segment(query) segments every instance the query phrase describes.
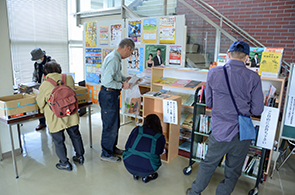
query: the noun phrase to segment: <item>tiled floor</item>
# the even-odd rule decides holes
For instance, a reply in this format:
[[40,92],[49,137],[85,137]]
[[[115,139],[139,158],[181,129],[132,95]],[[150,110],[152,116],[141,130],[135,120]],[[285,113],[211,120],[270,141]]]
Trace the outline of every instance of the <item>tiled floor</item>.
[[[16,156],[19,174],[19,179],[15,179],[13,166],[11,157],[0,162],[0,195],[62,195],[66,194],[77,195],[118,195],[184,195],[186,190],[191,184],[196,177],[199,165],[195,162],[191,175],[185,176],[182,172],[184,167],[188,166],[188,160],[182,157],[178,157],[168,164],[166,163],[158,170],[159,178],[146,184],[141,181],[134,181],[132,177],[126,170],[123,163],[109,163],[100,160],[100,147],[101,125],[99,107],[93,106],[92,122],[93,132],[93,149],[89,148],[88,119],[87,114],[81,117],[80,129],[82,134],[86,152],[84,165],[73,164],[73,172],[61,171],[55,168],[58,159],[55,153],[52,140],[48,130],[37,131],[33,130],[39,121],[26,122],[21,129],[22,133],[24,152],[22,156]],[[275,172],[273,180],[268,177],[268,180],[259,186],[259,195],[293,195],[295,190],[295,159],[293,156],[283,167],[279,172]],[[241,176],[233,193],[235,195],[242,195],[246,194],[255,186],[255,180]],[[223,170],[217,169],[212,178],[209,185],[202,194],[205,195],[214,195],[216,186],[223,178]],[[126,140],[133,127],[134,123],[121,127],[119,137],[119,147],[123,148]],[[69,158],[74,155],[70,139],[66,135],[66,142]]]

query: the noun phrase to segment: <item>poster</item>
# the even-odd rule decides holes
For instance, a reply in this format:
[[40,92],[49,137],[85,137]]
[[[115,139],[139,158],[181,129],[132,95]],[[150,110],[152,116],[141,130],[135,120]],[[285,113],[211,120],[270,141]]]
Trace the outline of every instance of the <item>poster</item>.
[[277,78],[280,70],[281,60],[282,55],[281,53],[267,52],[264,51],[262,54],[261,61],[259,69],[259,75],[263,76],[264,77],[270,77]]
[[99,33],[99,44],[102,45],[108,45],[109,43],[109,27],[107,26],[100,26],[99,31],[100,35]]
[[113,48],[103,48],[102,54],[103,60],[104,60],[106,56],[114,50]]
[[86,48],[85,51],[85,55],[86,73],[86,82],[97,83],[99,83],[100,78],[102,61],[101,56],[102,58],[101,48]]
[[89,22],[84,24],[85,34],[85,47],[97,47],[97,26],[96,22]]
[[169,46],[169,64],[173,64],[180,65],[181,63],[181,46]]
[[[255,54],[257,54],[258,58],[258,64],[260,64],[262,55],[262,51],[263,52],[265,48],[261,47],[250,47],[250,55],[249,53],[250,60],[253,60],[255,58]],[[255,65],[252,64],[250,67],[255,67]],[[258,68],[259,66],[259,65],[257,66]]]
[[110,45],[113,46],[117,47],[119,44],[121,40],[122,36],[121,37],[122,33],[122,25],[120,24],[114,24],[116,25],[111,25],[111,41]]
[[156,43],[157,41],[157,18],[148,18],[143,20],[142,37],[142,43]]
[[147,60],[149,59],[149,55],[152,54],[152,59],[156,57],[157,55],[157,49],[160,49],[161,51],[161,53],[164,65],[165,65],[166,59],[166,46],[164,45],[146,45],[145,48],[145,61],[144,59],[145,63],[145,69],[147,66]]
[[178,114],[177,101],[171,100],[165,100],[164,98],[163,103],[163,122],[167,123],[176,124],[177,126],[178,122]]
[[176,17],[174,16],[170,17],[160,17],[159,26],[159,43],[164,43],[173,44],[175,43],[176,25]]
[[279,113],[279,109],[277,108],[265,106],[264,109],[264,110],[261,116],[260,125],[257,140],[257,146],[271,150],[273,149],[273,144],[275,137],[276,130],[278,121]]
[[128,24],[128,37],[132,39],[135,43],[140,43],[141,41],[141,20],[137,20],[135,21],[129,21]]
[[225,65],[228,60],[228,57],[226,53],[219,53],[217,59],[217,66],[221,66]]
[[132,54],[127,58],[128,60],[128,64],[127,68],[129,76],[130,75],[135,75],[139,73],[143,72],[143,67],[144,57],[143,59],[144,53],[144,48],[135,48]]

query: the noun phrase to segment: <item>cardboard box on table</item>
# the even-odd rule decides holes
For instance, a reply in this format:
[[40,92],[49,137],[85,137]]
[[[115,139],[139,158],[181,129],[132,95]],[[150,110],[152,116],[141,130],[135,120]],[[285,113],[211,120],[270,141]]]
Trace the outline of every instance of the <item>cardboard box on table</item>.
[[77,96],[78,102],[79,104],[88,102],[88,89],[87,87],[75,86],[75,90],[74,90]]
[[7,120],[9,119],[16,118],[29,115],[36,114],[38,113],[38,107],[36,101],[36,97],[28,94],[17,94],[13,95],[0,97],[0,117],[1,117]]

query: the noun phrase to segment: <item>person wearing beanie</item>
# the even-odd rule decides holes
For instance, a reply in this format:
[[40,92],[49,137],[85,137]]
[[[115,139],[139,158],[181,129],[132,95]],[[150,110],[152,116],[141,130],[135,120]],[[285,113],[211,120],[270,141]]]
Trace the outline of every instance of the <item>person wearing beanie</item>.
[[[219,184],[216,189],[216,194],[221,195],[228,195],[232,193],[241,174],[243,164],[249,148],[251,140],[246,140],[240,141],[239,132],[238,110],[241,115],[249,117],[253,115],[260,115],[263,111],[264,107],[261,80],[259,75],[245,66],[245,62],[248,57],[250,52],[248,43],[241,41],[235,41],[230,47],[227,53],[230,60],[223,66],[212,67],[208,73],[206,87],[206,103],[207,107],[212,107],[211,118],[211,133],[209,136],[209,141],[207,153],[204,160],[200,164],[196,180],[192,183],[192,187],[187,190],[186,194],[193,195],[200,195],[202,191],[206,188],[210,181],[212,175],[215,171],[222,158],[226,155],[224,173],[224,178]],[[237,111],[233,103],[226,80],[225,70],[228,76],[229,85],[237,106]]]
[[[34,69],[32,81],[35,82],[39,83],[41,84],[43,76],[43,69],[47,61],[48,62],[53,60],[54,61],[56,60],[52,59],[51,58],[51,57],[46,55],[46,52],[44,51],[40,48],[36,48],[32,50],[30,54],[31,54],[31,60],[34,61]],[[39,119],[39,124],[36,128],[37,131],[40,130],[44,129],[46,126],[46,122],[44,117]]]

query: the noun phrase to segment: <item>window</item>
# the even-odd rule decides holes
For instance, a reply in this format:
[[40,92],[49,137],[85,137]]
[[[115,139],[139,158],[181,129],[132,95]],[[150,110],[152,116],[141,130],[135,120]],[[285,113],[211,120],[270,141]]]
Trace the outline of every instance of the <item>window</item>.
[[32,81],[32,74],[34,69],[33,65],[34,63],[31,59],[30,53],[32,49],[39,47],[47,52],[45,54],[50,56],[58,62],[62,67],[63,72],[69,72],[68,47],[67,0],[7,0],[7,6],[8,16],[12,56],[12,60],[14,75],[14,83],[15,85]]

